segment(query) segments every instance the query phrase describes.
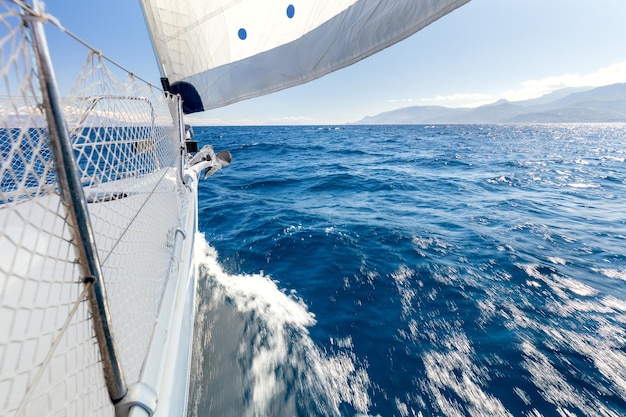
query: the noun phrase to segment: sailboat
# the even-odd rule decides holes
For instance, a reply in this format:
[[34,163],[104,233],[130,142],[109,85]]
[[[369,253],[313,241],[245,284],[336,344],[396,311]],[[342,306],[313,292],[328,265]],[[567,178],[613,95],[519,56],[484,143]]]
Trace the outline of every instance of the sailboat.
[[[328,0],[322,1],[140,0],[161,73],[161,87],[149,84],[64,28],[55,16],[48,15],[40,1],[4,0],[0,2],[0,153],[0,416],[61,415],[169,416],[186,414],[189,382],[198,268],[193,245],[197,236],[197,183],[232,162],[229,151],[215,152],[209,144],[199,149],[183,119],[186,114],[200,112],[304,83],[356,62],[407,37],[464,4],[470,0]],[[69,45],[83,47],[85,61],[69,93],[61,93],[55,71],[55,51],[49,50],[47,32],[60,30]]]

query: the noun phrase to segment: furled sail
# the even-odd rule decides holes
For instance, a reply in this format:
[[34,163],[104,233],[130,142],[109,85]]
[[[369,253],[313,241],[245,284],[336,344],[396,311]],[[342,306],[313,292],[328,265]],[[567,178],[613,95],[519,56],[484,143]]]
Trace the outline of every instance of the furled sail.
[[141,0],[155,50],[160,63],[165,88],[183,96],[185,112],[190,113],[211,109],[304,83],[356,62],[407,37],[470,0],[190,0]]

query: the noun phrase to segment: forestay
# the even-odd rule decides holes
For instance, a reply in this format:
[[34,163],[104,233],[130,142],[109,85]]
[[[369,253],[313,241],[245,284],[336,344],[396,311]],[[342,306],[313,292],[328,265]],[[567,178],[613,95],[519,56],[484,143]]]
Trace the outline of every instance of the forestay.
[[409,36],[470,0],[298,0],[285,1],[231,0],[141,0],[161,69],[165,88],[183,96],[185,112],[190,113],[211,109],[304,83],[356,62]]

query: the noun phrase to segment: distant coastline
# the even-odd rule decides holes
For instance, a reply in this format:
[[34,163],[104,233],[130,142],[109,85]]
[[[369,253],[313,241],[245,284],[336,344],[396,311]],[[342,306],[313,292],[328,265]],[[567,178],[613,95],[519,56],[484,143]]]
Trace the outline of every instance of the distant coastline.
[[415,106],[407,107],[366,117],[356,122],[348,123],[357,125],[402,124],[484,124],[496,123],[500,124],[533,123],[626,123],[626,82],[599,87],[565,88],[535,99],[513,102],[505,100],[500,100],[494,103],[474,108],[451,108],[440,106]]

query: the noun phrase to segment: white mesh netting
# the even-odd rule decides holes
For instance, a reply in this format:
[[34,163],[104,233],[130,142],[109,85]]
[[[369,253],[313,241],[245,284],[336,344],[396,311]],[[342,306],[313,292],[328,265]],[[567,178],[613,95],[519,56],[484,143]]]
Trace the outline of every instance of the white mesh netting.
[[[0,1],[0,293],[0,415],[113,415],[113,409],[108,397],[86,297],[64,208],[59,194],[39,88],[38,76],[28,34],[16,5]],[[64,112],[71,134],[75,157],[81,176],[109,300],[114,332],[127,382],[132,383],[139,378],[151,338],[163,291],[173,265],[173,239],[186,205],[180,173],[180,138],[177,117],[178,103],[130,75],[113,73],[99,54],[87,50],[87,63],[77,65],[77,82],[64,103]]]

